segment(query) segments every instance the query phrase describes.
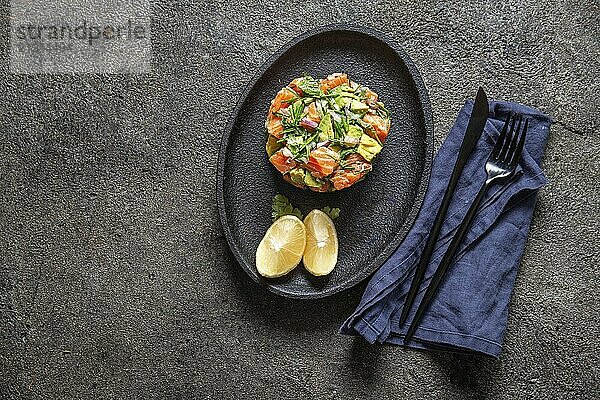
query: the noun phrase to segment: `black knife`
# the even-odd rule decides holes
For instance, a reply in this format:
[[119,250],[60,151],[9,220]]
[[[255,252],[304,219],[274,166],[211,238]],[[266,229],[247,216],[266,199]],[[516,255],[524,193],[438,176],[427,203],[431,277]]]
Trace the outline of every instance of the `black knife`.
[[430,233],[414,275],[404,306],[399,323],[400,327],[405,323],[421,284],[440,232],[452,197],[461,174],[467,161],[479,139],[483,131],[489,111],[489,107],[487,97],[483,89],[480,87],[476,97],[471,115],[449,183],[436,216]]

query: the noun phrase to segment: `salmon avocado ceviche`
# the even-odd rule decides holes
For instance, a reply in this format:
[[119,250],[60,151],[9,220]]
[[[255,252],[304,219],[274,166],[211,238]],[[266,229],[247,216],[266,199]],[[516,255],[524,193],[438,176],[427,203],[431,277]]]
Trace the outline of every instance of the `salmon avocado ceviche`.
[[346,74],[336,72],[325,79],[318,80],[308,76],[294,79],[290,84],[279,91],[270,106],[265,126],[268,132],[266,150],[270,161],[288,182],[300,188],[321,192],[329,192],[346,188],[363,179],[372,170],[372,162],[382,149],[390,128],[390,114],[375,92],[364,86],[350,80]]

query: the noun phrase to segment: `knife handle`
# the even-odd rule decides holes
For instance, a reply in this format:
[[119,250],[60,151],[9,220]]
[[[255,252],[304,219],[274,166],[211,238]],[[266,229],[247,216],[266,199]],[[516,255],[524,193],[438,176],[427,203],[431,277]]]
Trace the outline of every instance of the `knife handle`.
[[471,225],[481,202],[490,184],[487,180],[482,186],[466,214],[443,257],[438,268],[433,275],[404,339],[405,344],[411,340],[425,313],[428,309],[446,273]]
[[432,227],[418,265],[404,304],[399,324],[401,326],[405,323],[421,283],[426,271],[426,266],[428,265],[445,219],[454,191],[466,162],[463,152],[464,146],[461,147],[458,158],[454,166],[451,177],[438,210]]

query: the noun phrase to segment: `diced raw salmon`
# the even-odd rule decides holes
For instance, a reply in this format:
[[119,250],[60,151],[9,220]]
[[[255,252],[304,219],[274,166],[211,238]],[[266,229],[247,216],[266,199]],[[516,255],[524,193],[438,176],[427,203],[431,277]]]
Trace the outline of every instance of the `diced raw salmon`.
[[352,185],[364,177],[372,169],[372,165],[359,154],[357,153],[353,153],[345,158],[345,168],[337,169],[333,174],[330,179],[333,185],[336,190],[341,190]]
[[350,170],[339,169],[332,175],[331,180],[335,189],[337,190],[341,190],[351,186],[362,178],[366,173],[358,173],[354,171]]
[[296,166],[296,162],[292,159],[292,153],[286,148],[282,148],[284,149],[278,151],[271,156],[269,160],[275,167],[279,171],[283,174],[285,174],[289,171]]
[[336,169],[339,164],[339,155],[334,151],[326,147],[322,146],[311,151],[308,162],[304,165],[307,170],[311,171],[313,176],[317,178],[322,178],[331,174]]
[[377,115],[369,113],[366,113],[362,120],[371,126],[371,129],[367,129],[367,133],[371,136],[376,135],[380,142],[383,143],[386,139],[390,128],[388,123],[383,119]]
[[282,123],[282,118],[275,115],[271,112],[269,112],[266,123],[266,127],[269,134],[281,140],[282,134],[284,129]]
[[320,83],[320,87],[323,92],[325,92],[343,84],[348,84],[349,80],[346,74],[340,73],[334,73],[336,74],[329,75],[326,79],[322,79]]
[[289,87],[285,87],[278,92],[275,98],[271,103],[270,112],[276,112],[283,108],[286,108],[290,105],[289,100],[293,99],[297,97],[297,93],[296,93],[291,89]]
[[365,97],[368,99],[376,102],[378,100],[378,96],[377,93],[374,92],[367,88],[364,93]]
[[309,119],[318,123],[321,121],[319,114],[317,109],[316,102],[313,102],[308,105],[307,110],[307,116]]
[[352,153],[345,157],[344,162],[346,168],[351,169],[358,172],[362,172],[364,171],[369,172],[372,168],[372,164],[368,161],[361,155],[358,153]]

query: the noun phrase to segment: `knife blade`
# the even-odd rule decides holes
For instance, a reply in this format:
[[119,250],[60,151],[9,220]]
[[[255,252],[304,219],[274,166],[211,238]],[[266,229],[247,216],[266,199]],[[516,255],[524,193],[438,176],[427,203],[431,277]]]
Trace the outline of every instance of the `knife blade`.
[[479,87],[471,114],[459,152],[458,157],[455,163],[450,180],[437,213],[430,233],[414,275],[402,312],[399,324],[400,328],[405,323],[413,304],[424,276],[442,227],[452,197],[461,174],[467,161],[478,141],[483,131],[489,111],[489,106],[486,94],[483,89]]

